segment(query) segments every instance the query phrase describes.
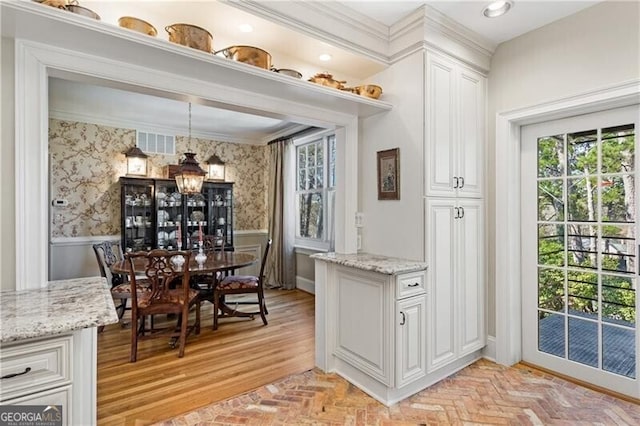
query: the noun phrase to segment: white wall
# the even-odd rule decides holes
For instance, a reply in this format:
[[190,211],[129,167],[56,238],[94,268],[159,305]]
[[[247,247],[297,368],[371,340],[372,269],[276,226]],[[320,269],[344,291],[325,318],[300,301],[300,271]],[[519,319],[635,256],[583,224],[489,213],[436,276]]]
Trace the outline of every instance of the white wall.
[[[362,251],[369,253],[420,260],[424,260],[423,233],[423,223],[422,182],[424,110],[423,96],[424,53],[417,52],[391,66],[386,70],[367,79],[370,83],[379,85],[383,88],[384,100],[394,105],[393,110],[362,120],[361,124],[359,144],[359,210],[364,213],[363,227],[361,231],[362,239]],[[400,201],[390,200],[381,201],[377,200],[377,178],[376,151],[400,147]]]
[[488,212],[489,264],[488,335],[495,335],[495,227],[500,225],[493,222],[495,215],[495,125],[496,113],[534,105],[608,86],[616,83],[640,78],[640,3],[635,1],[626,2],[606,1],[588,9],[499,45],[492,59],[489,77],[488,137]]
[[0,105],[0,240],[0,246],[0,291],[15,289],[15,251],[13,250],[15,238],[15,189],[14,166],[15,158],[14,139],[14,44],[12,39],[2,38],[0,52],[1,61],[0,78],[1,92]]

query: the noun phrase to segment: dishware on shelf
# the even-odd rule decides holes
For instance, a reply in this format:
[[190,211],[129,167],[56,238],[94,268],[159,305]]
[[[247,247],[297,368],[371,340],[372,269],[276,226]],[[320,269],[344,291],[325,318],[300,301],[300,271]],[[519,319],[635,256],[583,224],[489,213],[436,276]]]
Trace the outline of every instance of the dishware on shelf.
[[205,217],[204,213],[202,211],[198,210],[194,210],[190,215],[190,219],[195,222],[199,222],[204,221]]
[[158,210],[157,214],[158,220],[158,222],[165,222],[169,220],[170,220],[170,213],[165,210]]
[[158,243],[163,242],[169,239],[169,234],[165,231],[159,231],[157,235],[158,239]]

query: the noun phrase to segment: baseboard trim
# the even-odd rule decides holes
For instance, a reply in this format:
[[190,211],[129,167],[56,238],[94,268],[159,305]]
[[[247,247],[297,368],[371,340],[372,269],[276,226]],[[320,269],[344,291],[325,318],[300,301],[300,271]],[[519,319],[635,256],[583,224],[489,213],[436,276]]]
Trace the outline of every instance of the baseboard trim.
[[296,288],[311,294],[315,294],[315,282],[311,280],[298,276],[296,276]]
[[483,358],[487,359],[493,362],[496,362],[495,358],[496,356],[496,345],[495,336],[487,336],[486,342],[486,346],[483,349],[482,354]]

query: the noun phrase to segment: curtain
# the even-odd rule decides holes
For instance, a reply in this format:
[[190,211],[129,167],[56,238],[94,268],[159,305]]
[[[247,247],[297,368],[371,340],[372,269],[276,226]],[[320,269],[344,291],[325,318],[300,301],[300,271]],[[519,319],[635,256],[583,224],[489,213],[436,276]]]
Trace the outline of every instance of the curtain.
[[293,208],[294,178],[293,168],[295,151],[292,139],[273,141],[269,144],[270,167],[268,192],[269,236],[273,241],[269,257],[266,282],[268,287],[275,288],[292,289],[296,288],[295,275],[294,234],[295,230],[295,208]]

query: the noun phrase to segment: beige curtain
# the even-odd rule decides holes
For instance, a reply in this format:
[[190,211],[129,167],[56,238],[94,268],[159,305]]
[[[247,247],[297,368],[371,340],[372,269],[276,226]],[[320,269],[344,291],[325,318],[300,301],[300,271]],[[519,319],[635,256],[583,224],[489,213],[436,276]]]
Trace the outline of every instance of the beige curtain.
[[293,139],[273,141],[269,144],[270,166],[268,193],[269,225],[269,235],[273,242],[269,257],[266,282],[268,287],[277,287],[285,289],[292,289],[296,288],[295,277],[295,256],[293,247],[295,227],[295,211],[293,207],[293,192],[294,178],[292,170],[294,152]]

